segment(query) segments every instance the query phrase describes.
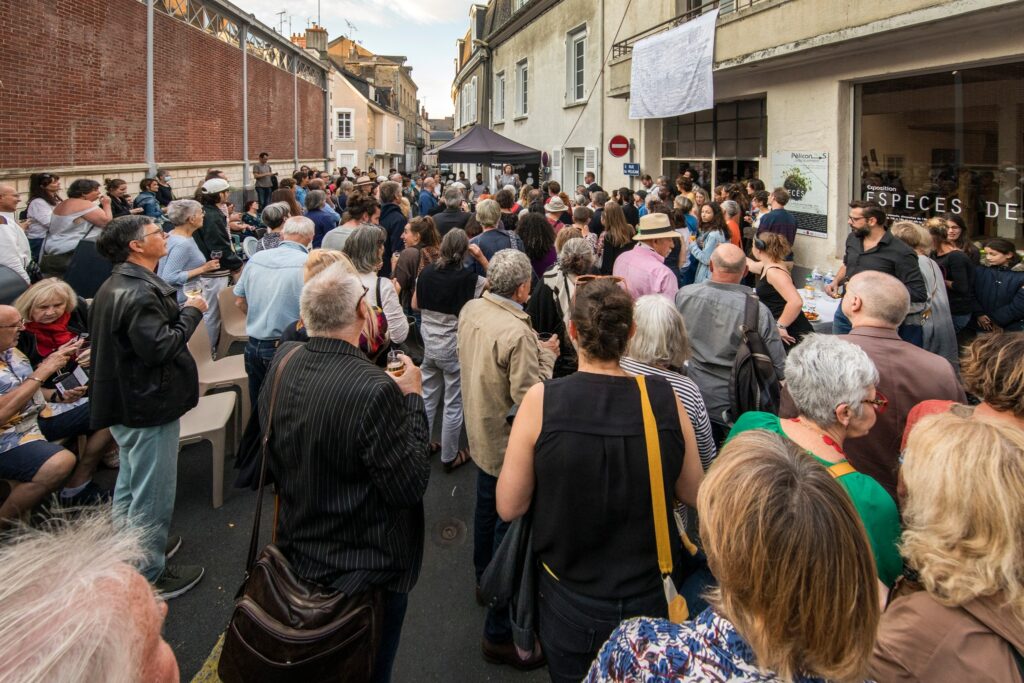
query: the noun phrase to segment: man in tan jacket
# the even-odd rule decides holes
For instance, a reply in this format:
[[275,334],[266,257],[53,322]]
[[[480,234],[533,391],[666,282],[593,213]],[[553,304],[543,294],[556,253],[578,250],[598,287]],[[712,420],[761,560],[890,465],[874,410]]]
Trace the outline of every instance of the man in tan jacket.
[[[487,267],[488,290],[482,297],[466,304],[459,315],[458,352],[461,369],[465,421],[471,453],[478,467],[477,496],[474,523],[474,562],[478,583],[509,525],[498,518],[495,501],[496,482],[502,466],[510,430],[507,417],[511,409],[518,405],[530,387],[551,376],[559,344],[557,336],[540,342],[523,307],[530,295],[532,270],[528,256],[516,250],[506,249],[495,254]],[[544,663],[541,654],[519,657],[511,641],[511,627],[507,613],[488,610],[483,643],[484,655],[488,660],[508,664],[521,669],[536,668]]]

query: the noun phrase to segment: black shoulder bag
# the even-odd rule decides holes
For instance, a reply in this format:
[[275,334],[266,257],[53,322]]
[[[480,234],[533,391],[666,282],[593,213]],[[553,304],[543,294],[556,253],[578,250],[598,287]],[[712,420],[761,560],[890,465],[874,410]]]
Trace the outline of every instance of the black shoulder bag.
[[740,327],[741,337],[731,373],[730,389],[730,424],[746,411],[763,411],[778,414],[781,388],[772,360],[759,330],[759,299],[751,293],[746,295],[744,322]]
[[298,346],[282,357],[274,375],[267,425],[262,438],[260,481],[245,578],[236,598],[235,606],[226,634],[218,668],[219,678],[226,683],[258,682],[263,683],[285,683],[295,681],[306,683],[346,682],[359,683],[370,681],[381,638],[383,609],[381,590],[373,589],[354,595],[347,595],[305,580],[298,576],[280,550],[272,543],[265,546],[257,559],[263,490],[274,408],[283,371],[291,357],[302,347]]

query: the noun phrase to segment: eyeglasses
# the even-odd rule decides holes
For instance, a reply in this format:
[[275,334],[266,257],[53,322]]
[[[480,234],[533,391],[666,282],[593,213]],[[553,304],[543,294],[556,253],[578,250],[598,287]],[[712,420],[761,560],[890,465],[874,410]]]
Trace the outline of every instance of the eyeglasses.
[[144,233],[142,237],[138,239],[132,241],[144,241],[150,236],[157,234],[165,235],[166,234],[162,228],[158,228],[155,230]]
[[355,310],[358,315],[361,304],[364,300],[369,291],[369,289],[365,286],[363,286],[363,292],[362,296],[357,299],[355,306]]
[[12,324],[0,325],[0,328],[9,329],[13,328],[18,329],[24,329],[26,324],[26,320],[22,319]]
[[863,216],[858,216],[848,215],[848,217],[849,221],[853,222],[857,222],[862,221],[867,219]]
[[889,400],[880,392],[876,392],[876,397],[873,399],[865,399],[865,403],[870,403],[878,414],[883,414],[886,410],[889,404]]

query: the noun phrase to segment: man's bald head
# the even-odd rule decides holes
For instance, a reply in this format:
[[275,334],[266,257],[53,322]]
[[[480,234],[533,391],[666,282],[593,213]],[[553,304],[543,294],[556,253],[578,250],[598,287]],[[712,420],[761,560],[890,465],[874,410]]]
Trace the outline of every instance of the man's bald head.
[[0,183],[0,211],[11,212],[15,211],[18,205],[19,197],[17,190],[13,185],[6,183]]
[[15,307],[8,305],[0,305],[0,324],[6,324],[17,321],[21,319],[21,315]]
[[909,293],[905,285],[899,280],[891,275],[877,271],[862,271],[851,278],[847,283],[845,303],[846,299],[850,299],[849,305],[850,311],[844,310],[855,327],[859,325],[881,325],[895,329],[899,327],[907,315],[910,303]]
[[740,248],[730,243],[724,243],[715,248],[711,256],[711,277],[712,281],[724,283],[739,283],[746,273],[746,256]]
[[15,346],[19,335],[20,329],[18,324],[22,319],[18,310],[12,306],[6,305],[0,305],[0,352],[4,352]]

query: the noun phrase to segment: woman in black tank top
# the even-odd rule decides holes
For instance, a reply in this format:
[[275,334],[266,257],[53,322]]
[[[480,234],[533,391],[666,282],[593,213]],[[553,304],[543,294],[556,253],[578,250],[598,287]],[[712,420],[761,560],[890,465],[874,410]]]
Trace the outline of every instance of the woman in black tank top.
[[783,264],[791,249],[785,237],[776,233],[763,232],[756,237],[752,246],[752,253],[757,261],[748,259],[749,271],[757,276],[755,291],[758,297],[771,312],[777,322],[780,335],[786,346],[787,352],[806,335],[815,331],[802,310],[803,301],[792,280],[790,272]]
[[[636,379],[623,371],[618,363],[628,344],[633,320],[633,300],[611,277],[578,284],[568,332],[578,347],[579,372],[535,386],[525,396],[515,419],[497,489],[497,512],[508,521],[533,510],[533,549],[539,562],[538,633],[553,681],[580,681],[601,646],[622,619],[643,615],[665,615],[667,610],[659,569],[640,393]],[[659,436],[665,498],[693,504],[702,475],[693,428],[668,383],[660,378],[647,377],[646,385]],[[681,556],[678,536],[672,532],[674,567],[680,567]],[[670,510],[666,524],[675,529]]]

